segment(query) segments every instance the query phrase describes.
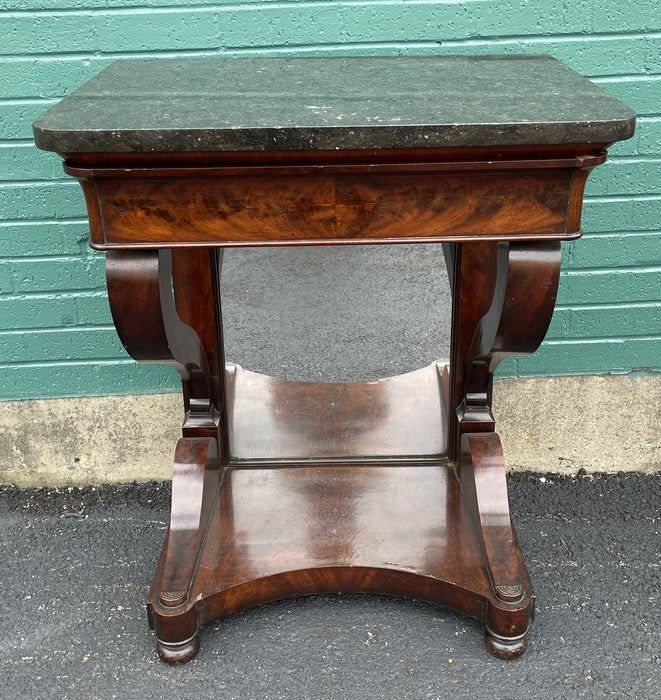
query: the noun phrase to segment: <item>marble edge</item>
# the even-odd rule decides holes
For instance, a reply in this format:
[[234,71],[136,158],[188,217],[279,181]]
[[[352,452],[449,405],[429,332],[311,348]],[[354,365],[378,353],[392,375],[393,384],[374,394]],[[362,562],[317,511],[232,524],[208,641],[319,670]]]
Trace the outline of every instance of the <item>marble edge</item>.
[[40,127],[37,119],[33,124],[34,141],[37,147],[43,150],[61,153],[94,152],[182,152],[221,151],[322,150],[351,150],[395,148],[437,148],[567,144],[576,143],[611,143],[632,138],[635,129],[636,115],[631,111],[631,116],[601,121],[577,122],[526,122],[503,124],[392,126],[388,125],[347,127],[263,127],[191,129],[87,130],[73,131]]

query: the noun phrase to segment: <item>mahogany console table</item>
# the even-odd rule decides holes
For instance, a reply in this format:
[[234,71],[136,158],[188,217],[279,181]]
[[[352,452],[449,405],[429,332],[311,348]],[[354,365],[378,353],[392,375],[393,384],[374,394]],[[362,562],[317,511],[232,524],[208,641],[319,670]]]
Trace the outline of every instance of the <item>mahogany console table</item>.
[[[488,650],[504,659],[523,653],[534,606],[533,589],[510,521],[503,457],[491,410],[492,374],[503,357],[533,353],[543,338],[553,311],[559,278],[561,241],[579,238],[583,187],[590,169],[605,161],[607,145],[632,136],[635,116],[626,106],[549,56],[521,56],[131,60],[116,62],[34,122],[36,145],[64,157],[66,172],[81,182],[88,207],[92,246],[106,253],[108,291],[115,325],[126,349],[137,361],[170,363],[182,376],[186,422],[175,452],[171,522],[147,602],[160,656],[171,664],[190,660],[199,648],[199,625],[262,602],[313,593],[374,592],[407,596],[448,606],[483,622]],[[342,384],[300,383],[256,374],[224,360],[219,279],[224,248],[234,246],[388,244],[417,241],[443,244],[453,297],[450,360],[390,379]]]

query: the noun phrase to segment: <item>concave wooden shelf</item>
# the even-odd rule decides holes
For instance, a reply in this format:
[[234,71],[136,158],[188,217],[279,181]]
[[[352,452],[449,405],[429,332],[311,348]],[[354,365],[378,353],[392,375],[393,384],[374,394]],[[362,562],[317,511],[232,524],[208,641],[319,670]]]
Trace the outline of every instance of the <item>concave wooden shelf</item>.
[[421,369],[398,376],[371,381],[338,383],[300,382],[271,377],[246,370],[237,365],[228,364],[226,371],[230,422],[229,439],[231,464],[244,465],[261,461],[302,462],[306,463],[356,459],[361,463],[390,458],[404,458],[416,461],[433,460],[437,463],[447,456],[447,441],[448,363],[440,361]]
[[[385,593],[397,593],[402,572],[429,576],[424,586],[417,586],[416,596],[438,602],[441,587],[444,595],[455,584],[472,589],[480,595],[491,589],[485,573],[475,578],[474,570],[483,568],[478,545],[454,477],[446,467],[371,466],[360,470],[326,466],[273,469],[228,469],[210,527],[217,536],[207,540],[190,598],[205,597],[200,615],[204,620],[226,615],[251,604],[251,587],[265,600],[320,592],[369,590]],[[371,578],[369,568],[389,572],[386,577]],[[274,591],[268,592],[272,577],[283,579]],[[307,570],[304,576],[289,577],[289,573]],[[206,580],[223,591],[207,590]],[[476,600],[475,614],[481,609]]]

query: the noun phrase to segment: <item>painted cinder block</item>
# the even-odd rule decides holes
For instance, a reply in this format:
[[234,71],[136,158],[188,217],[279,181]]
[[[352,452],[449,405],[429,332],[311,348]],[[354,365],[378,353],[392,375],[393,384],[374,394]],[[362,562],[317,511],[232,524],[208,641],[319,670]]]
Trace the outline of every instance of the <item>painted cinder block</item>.
[[629,105],[640,116],[659,116],[659,92],[661,92],[661,75],[651,76],[644,75],[640,76],[628,76],[620,78],[594,78],[595,83]]
[[636,131],[634,135],[631,139],[614,144],[609,150],[609,154],[611,158],[623,157],[639,155],[648,156],[661,156],[661,118],[657,117],[641,117],[637,117]]
[[82,256],[87,251],[90,232],[87,219],[78,221],[17,221],[0,223],[0,248],[3,258],[15,258],[20,257],[29,258],[37,256],[74,255]]
[[613,158],[598,168],[590,175],[586,184],[585,196],[640,195],[654,194],[661,191],[661,156],[644,156],[646,157]]
[[660,223],[659,213],[661,205],[661,193],[639,196],[587,197],[584,202],[582,218],[582,229],[587,232],[604,233],[623,231],[646,231],[659,233]]
[[661,372],[661,364],[658,351],[660,336],[655,337],[576,340],[572,342],[548,340],[544,342],[537,352],[541,357],[541,363],[533,362],[531,357],[512,358],[513,363],[507,366],[507,371],[502,372],[502,376],[533,376],[595,374],[593,367],[595,362],[609,368],[607,373],[622,374],[634,372]]
[[0,331],[0,359],[5,362],[19,362],[24,358],[28,357],[35,363],[89,360],[106,357],[117,358],[124,354],[113,325],[104,327],[75,328],[65,329],[60,328],[35,331]]
[[57,99],[43,99],[25,98],[5,100],[0,96],[0,139],[4,144],[16,140],[23,140],[28,141],[32,140],[32,121],[57,102]]
[[104,289],[105,283],[103,256],[95,255],[87,255],[83,257],[58,257],[42,259],[0,259],[0,277],[3,281],[3,292],[17,295],[34,293],[83,291]]
[[564,339],[585,340],[624,338],[644,337],[650,335],[661,335],[661,303],[622,304],[595,307],[591,305],[567,307],[563,306],[557,307],[547,334],[547,341]]
[[556,303],[563,305],[569,305],[574,302],[586,304],[598,305],[627,302],[659,302],[661,265],[653,267],[639,268],[622,268],[590,270],[568,271],[561,273],[561,280]]
[[214,11],[187,11],[184,7],[165,11],[149,8],[120,12],[94,12],[10,13],[3,18],[3,25],[5,29],[4,52],[8,54],[31,54],[78,53],[82,47],[95,47],[96,51],[108,52],[127,51],[151,51],[179,49],[213,48],[217,46],[218,33]]
[[0,189],[0,209],[3,213],[5,220],[14,220],[33,221],[59,219],[76,219],[86,216],[85,204],[80,186],[74,180],[58,182],[12,183],[3,185]]
[[79,56],[66,57],[46,55],[39,56],[19,56],[3,58],[3,67],[0,73],[0,93],[4,99],[20,99],[31,98],[56,100],[69,93],[112,62],[113,58],[101,57],[93,57],[82,60]]
[[37,294],[16,295],[3,298],[0,304],[0,328],[13,330],[81,328],[98,325],[107,325],[112,323],[111,315],[105,290],[97,291],[69,293],[64,292]]
[[0,401],[10,401],[20,399],[43,398],[47,387],[47,398],[70,396],[92,396],[133,393],[159,393],[180,390],[180,378],[172,368],[158,365],[141,365],[130,359],[114,359],[109,360],[52,362],[23,364],[17,363],[7,365],[3,370],[3,381],[0,387]]
[[565,246],[559,303],[547,340],[535,356],[505,362],[501,373],[535,375],[619,372],[658,367],[660,345],[657,336],[661,298],[661,21],[657,0],[568,3],[558,0],[536,2],[503,0],[387,2],[380,0],[343,1],[201,0],[191,4],[173,0],[81,0],[3,0],[0,85],[0,349],[0,385],[5,399],[168,390],[178,387],[177,375],[167,368],[140,366],[130,360],[114,337],[105,292],[101,256],[88,251],[86,213],[80,186],[63,176],[58,156],[37,151],[32,144],[31,122],[51,105],[117,58],[188,55],[293,55],[475,53],[550,53],[628,103],[639,113],[635,138],[612,147],[610,161],[588,178],[583,219],[584,239]]
[[655,232],[617,232],[617,233],[598,235],[587,233],[580,240],[569,242],[563,246],[563,270],[592,269],[609,269],[623,266],[630,267],[650,267],[659,266],[661,259],[661,237]]
[[640,134],[638,141],[638,153],[643,154],[661,154],[661,117],[656,117],[647,119],[638,119],[638,130]]
[[54,181],[58,179],[64,181],[65,175],[63,171],[61,158],[56,154],[38,150],[30,143],[15,143],[0,144],[0,179],[5,182],[42,180]]

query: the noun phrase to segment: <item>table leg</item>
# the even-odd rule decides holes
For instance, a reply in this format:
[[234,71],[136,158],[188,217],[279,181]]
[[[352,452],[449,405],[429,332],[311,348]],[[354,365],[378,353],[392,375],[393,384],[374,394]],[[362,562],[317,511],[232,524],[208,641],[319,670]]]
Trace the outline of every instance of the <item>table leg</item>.
[[[170,525],[150,594],[148,608],[150,625],[156,630],[158,654],[167,662],[176,663],[187,661],[195,655],[199,646],[197,615],[190,594],[197,562],[220,485],[221,469],[227,458],[227,423],[224,396],[223,356],[218,285],[219,252],[206,250],[107,252],[106,264],[109,299],[116,328],[127,351],[137,360],[145,362],[164,362],[173,366],[182,376],[186,416],[182,431],[184,436],[178,443],[174,460]],[[173,611],[174,615],[162,614]]]
[[490,652],[501,658],[513,658],[523,653],[527,646],[527,629],[534,612],[534,597],[530,584],[526,585],[527,575],[510,518],[502,448],[497,433],[464,433],[461,438],[462,457],[458,475],[463,497],[471,515],[494,596],[489,600],[485,623],[485,642]]
[[[489,602],[485,638],[488,649],[497,656],[507,658],[518,656],[525,650],[528,619],[533,613],[534,599],[523,560],[510,519],[503,454],[491,409],[493,373],[500,362],[510,355],[528,355],[536,350],[546,333],[554,308],[559,278],[561,255],[559,243],[501,243],[459,244],[446,250],[453,293],[452,357],[451,362],[450,460],[454,463],[461,488],[477,534],[494,596]],[[528,588],[529,606],[523,605]]]

